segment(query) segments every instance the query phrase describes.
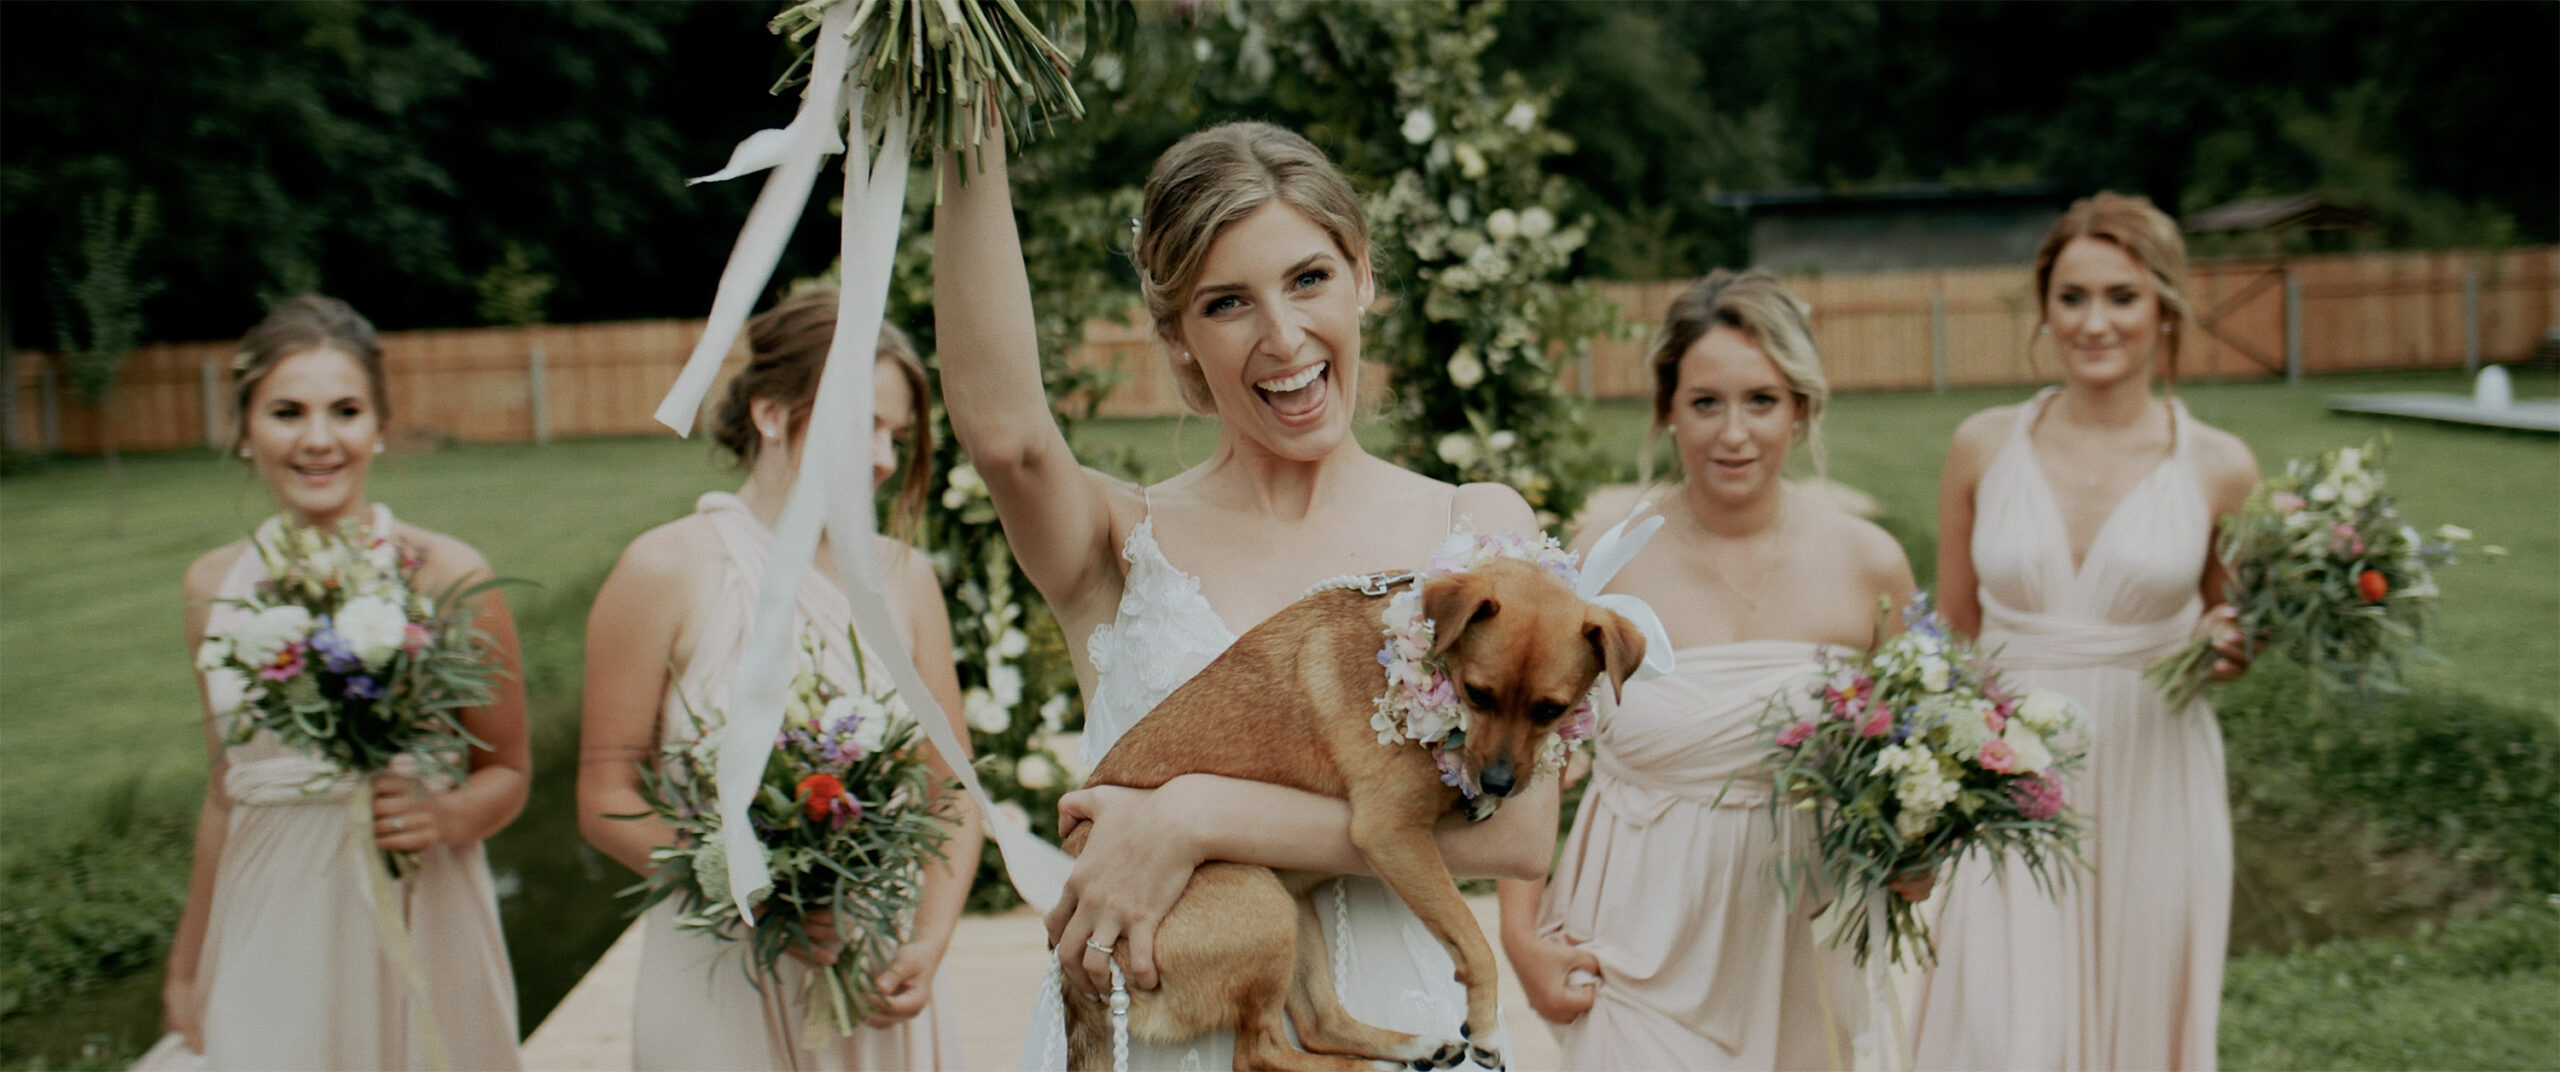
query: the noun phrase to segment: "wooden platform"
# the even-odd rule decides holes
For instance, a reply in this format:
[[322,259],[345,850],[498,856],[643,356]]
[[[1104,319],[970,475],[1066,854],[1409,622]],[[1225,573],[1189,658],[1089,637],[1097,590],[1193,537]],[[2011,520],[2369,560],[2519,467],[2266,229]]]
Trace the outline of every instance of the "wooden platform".
[[2329,410],[2403,417],[2536,432],[2560,434],[2560,399],[2517,400],[2502,407],[2483,406],[2467,395],[2441,392],[2414,392],[2406,393],[2332,396],[2327,403]]

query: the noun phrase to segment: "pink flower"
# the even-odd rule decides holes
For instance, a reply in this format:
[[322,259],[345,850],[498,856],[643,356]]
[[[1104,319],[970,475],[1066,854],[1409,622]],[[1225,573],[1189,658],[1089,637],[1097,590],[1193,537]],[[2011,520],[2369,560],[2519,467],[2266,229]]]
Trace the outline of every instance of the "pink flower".
[[2007,793],[2025,818],[2036,821],[2050,820],[2060,813],[2063,803],[2063,790],[2059,782],[2041,774],[2012,781],[2006,788]]
[[1976,758],[1977,765],[1984,769],[1998,773],[2007,773],[2015,769],[2017,759],[2015,751],[2005,739],[1995,738],[1981,746]]
[[414,658],[424,652],[432,642],[432,635],[422,623],[412,622],[407,625],[401,647],[403,653]]
[[1890,731],[1892,723],[1892,713],[1889,707],[1881,703],[1875,703],[1869,709],[1869,717],[1859,730],[1859,735],[1863,738],[1872,738],[1884,736]]
[[1798,722],[1781,731],[1776,741],[1781,747],[1794,748],[1798,746],[1811,736],[1815,729],[1815,724],[1810,720]]
[[282,649],[268,665],[260,669],[257,676],[262,680],[277,682],[289,680],[303,672],[307,664],[305,657],[305,644],[295,641]]
[[1455,700],[1454,686],[1445,674],[1435,671],[1431,675],[1428,683],[1416,693],[1415,700],[1419,705],[1431,707],[1446,706]]
[[2280,514],[2293,514],[2303,509],[2308,503],[2300,496],[2290,492],[2279,492],[2271,496],[2271,503]]
[[1596,706],[1588,699],[1584,699],[1559,722],[1558,735],[1564,741],[1579,741],[1592,737],[1596,731]]
[[2005,727],[2016,705],[2015,698],[2003,698],[1986,714],[1986,723],[1993,734],[1997,735],[2005,732]]

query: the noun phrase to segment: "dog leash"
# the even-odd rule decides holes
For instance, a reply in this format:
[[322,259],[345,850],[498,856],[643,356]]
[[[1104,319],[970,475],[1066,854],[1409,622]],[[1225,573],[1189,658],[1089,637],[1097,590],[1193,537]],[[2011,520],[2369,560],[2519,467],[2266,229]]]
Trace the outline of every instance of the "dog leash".
[[1346,574],[1322,580],[1309,587],[1304,595],[1333,590],[1352,590],[1371,597],[1387,595],[1393,588],[1416,581],[1420,576],[1420,571],[1404,570],[1400,571],[1386,571],[1364,574]]

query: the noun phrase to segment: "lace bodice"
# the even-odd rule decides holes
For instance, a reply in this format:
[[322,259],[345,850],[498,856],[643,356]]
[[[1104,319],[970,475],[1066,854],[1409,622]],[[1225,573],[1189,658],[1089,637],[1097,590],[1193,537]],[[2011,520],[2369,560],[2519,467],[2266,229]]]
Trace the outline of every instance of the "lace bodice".
[[1089,770],[1129,728],[1227,649],[1237,639],[1200,591],[1201,580],[1172,565],[1155,539],[1150,516],[1132,529],[1121,553],[1128,566],[1115,620],[1095,626],[1086,648],[1096,679],[1087,703],[1081,749],[1083,762]]

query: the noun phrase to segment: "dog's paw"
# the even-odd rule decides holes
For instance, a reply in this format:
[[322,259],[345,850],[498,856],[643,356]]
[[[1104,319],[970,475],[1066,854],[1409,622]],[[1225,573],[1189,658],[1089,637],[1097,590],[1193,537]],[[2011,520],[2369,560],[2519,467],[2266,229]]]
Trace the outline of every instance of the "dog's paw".
[[1460,1039],[1417,1036],[1414,1040],[1416,1056],[1409,1063],[1413,1072],[1436,1072],[1457,1067],[1467,1058],[1467,1044]]
[[1468,1061],[1481,1068],[1501,1072],[1507,1068],[1508,1041],[1499,1028],[1478,1039],[1473,1033],[1471,1024],[1462,1024],[1460,1034],[1468,1040],[1466,1055]]

